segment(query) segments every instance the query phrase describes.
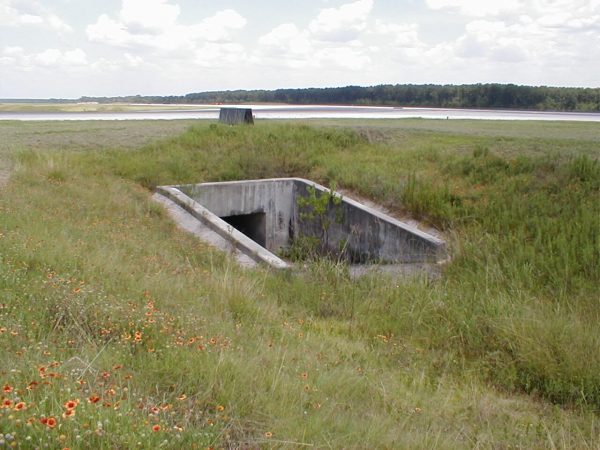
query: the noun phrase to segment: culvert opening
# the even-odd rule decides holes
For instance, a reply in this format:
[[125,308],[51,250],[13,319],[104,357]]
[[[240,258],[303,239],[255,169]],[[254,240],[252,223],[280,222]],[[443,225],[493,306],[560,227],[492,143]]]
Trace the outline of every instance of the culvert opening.
[[251,239],[262,247],[266,247],[266,214],[262,211],[257,213],[235,215],[219,217],[224,221]]
[[301,236],[319,239],[319,247],[327,254],[341,255],[348,263],[405,264],[430,264],[444,261],[447,257],[444,241],[438,238],[351,199],[308,180],[297,178],[270,179],[209,183],[158,187],[157,192],[184,209],[200,222],[230,242],[240,251],[257,262],[263,262],[278,268],[286,268],[290,266],[275,254],[285,254]]

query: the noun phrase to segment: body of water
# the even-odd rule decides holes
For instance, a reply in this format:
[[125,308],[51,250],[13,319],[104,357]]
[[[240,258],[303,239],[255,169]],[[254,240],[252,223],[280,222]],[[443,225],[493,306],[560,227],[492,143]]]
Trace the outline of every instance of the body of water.
[[[503,110],[422,108],[371,107],[351,106],[295,105],[227,105],[227,107],[237,107],[252,108],[256,119],[314,119],[323,118],[384,119],[418,118],[433,119],[465,119],[488,120],[527,120],[600,122],[600,113],[555,112]],[[0,112],[0,120],[40,121],[45,120],[166,120],[189,119],[218,119],[219,110],[212,105],[208,107],[200,106],[196,109],[178,109],[143,111],[115,112]]]

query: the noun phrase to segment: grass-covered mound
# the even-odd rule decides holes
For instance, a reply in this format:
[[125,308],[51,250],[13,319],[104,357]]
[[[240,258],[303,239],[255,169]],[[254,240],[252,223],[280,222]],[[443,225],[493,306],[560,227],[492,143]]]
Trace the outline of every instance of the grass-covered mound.
[[[0,384],[3,388],[0,430],[23,447],[115,448],[272,447],[394,448],[533,447],[582,447],[595,445],[596,411],[600,405],[600,335],[598,297],[600,257],[600,166],[594,140],[499,137],[503,124],[488,134],[371,127],[358,130],[261,123],[254,127],[195,126],[181,135],[128,151],[115,143],[84,152],[75,146],[25,148],[11,155],[17,169],[0,194]],[[343,266],[317,261],[301,273],[277,274],[262,269],[241,270],[228,258],[178,230],[149,196],[154,185],[297,175],[327,184],[335,180],[339,186],[372,199],[400,213],[409,213],[441,229],[448,238],[453,258],[439,281],[374,277],[351,280]]]

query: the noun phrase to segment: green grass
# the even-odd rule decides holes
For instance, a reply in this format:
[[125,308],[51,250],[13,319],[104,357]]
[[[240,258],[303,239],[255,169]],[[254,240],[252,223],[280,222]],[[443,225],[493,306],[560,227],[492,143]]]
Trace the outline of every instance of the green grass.
[[[42,124],[45,136],[32,145],[33,128],[28,124],[0,127],[12,137],[4,152],[15,168],[0,197],[0,385],[14,388],[2,400],[25,401],[26,410],[0,409],[0,431],[13,435],[21,448],[49,447],[94,448],[316,447],[321,448],[596,448],[600,385],[598,286],[600,282],[600,164],[594,126],[584,124],[565,128],[562,139],[543,138],[547,124],[530,124],[527,136],[497,137],[525,132],[520,123],[457,124],[457,129],[420,129],[411,122],[358,124],[347,122],[331,124],[258,123],[255,127],[226,127],[203,122],[178,135],[142,145],[125,146],[110,136],[110,125],[126,136],[129,124],[107,124],[100,144],[86,132],[96,124]],[[381,203],[396,212],[418,217],[445,233],[453,257],[440,280],[400,279],[372,275],[353,281],[344,266],[325,261],[308,264],[306,270],[287,274],[240,269],[231,259],[176,229],[164,212],[149,199],[155,185],[273,176],[302,176],[341,187]],[[62,417],[68,399],[81,399],[74,418]],[[42,416],[59,420],[54,429],[38,422]],[[95,404],[86,400],[95,394],[102,398]]]

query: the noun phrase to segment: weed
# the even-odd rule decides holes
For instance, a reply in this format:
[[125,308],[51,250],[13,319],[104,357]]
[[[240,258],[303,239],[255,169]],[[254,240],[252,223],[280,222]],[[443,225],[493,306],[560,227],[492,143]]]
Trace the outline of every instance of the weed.
[[[360,135],[348,129],[258,122],[255,127],[233,128],[200,123],[179,135],[131,149],[115,144],[64,146],[70,132],[79,139],[89,125],[0,125],[8,139],[0,139],[2,149],[13,157],[16,169],[0,197],[0,431],[24,448],[156,448],[306,446],[344,448],[595,447],[600,368],[597,287],[600,282],[597,130],[583,125],[539,125],[402,121],[369,124],[377,132]],[[260,269],[242,271],[228,258],[178,230],[149,200],[151,186],[286,174],[339,183],[398,212],[414,214],[446,228],[453,257],[440,280],[400,279],[377,275],[351,280],[346,267],[329,260],[306,262],[306,272],[278,274]],[[43,148],[31,136],[38,129],[48,134]],[[126,125],[132,135],[143,134],[144,125]],[[542,137],[553,132],[567,136],[562,141]],[[102,134],[123,124],[103,124]]]

